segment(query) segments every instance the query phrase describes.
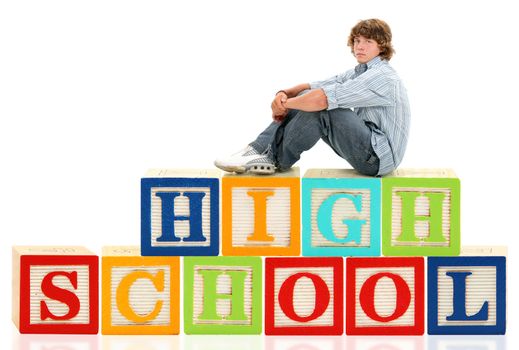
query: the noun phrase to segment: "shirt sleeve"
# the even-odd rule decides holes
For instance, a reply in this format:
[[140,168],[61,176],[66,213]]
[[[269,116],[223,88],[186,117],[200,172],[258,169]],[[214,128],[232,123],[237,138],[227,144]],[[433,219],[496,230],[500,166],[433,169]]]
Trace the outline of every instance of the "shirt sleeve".
[[311,82],[310,84],[310,88],[313,89],[317,89],[325,87],[323,86],[339,83],[343,83],[348,80],[353,76],[354,70],[352,69],[344,73],[333,76],[327,79],[321,81]]
[[391,106],[395,104],[394,91],[394,83],[380,71],[373,69],[369,70],[353,79],[346,80],[343,82],[336,81],[320,86],[327,97],[328,103],[328,110],[339,108],[355,108],[364,107],[387,106]]

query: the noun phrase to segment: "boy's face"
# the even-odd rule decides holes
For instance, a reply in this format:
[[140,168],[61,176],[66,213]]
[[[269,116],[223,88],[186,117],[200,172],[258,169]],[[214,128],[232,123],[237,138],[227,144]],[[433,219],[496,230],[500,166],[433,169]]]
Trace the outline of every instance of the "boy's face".
[[369,39],[360,35],[354,38],[354,43],[353,47],[354,55],[358,62],[359,63],[366,63],[380,54],[380,49],[378,43],[373,39]]

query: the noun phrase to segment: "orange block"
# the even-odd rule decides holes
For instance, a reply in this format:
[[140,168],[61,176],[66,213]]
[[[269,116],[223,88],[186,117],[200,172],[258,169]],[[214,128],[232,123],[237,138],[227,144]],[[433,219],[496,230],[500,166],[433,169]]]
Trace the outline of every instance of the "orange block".
[[102,334],[179,334],[179,287],[180,283],[179,272],[179,257],[140,257],[140,247],[136,246],[130,247],[104,247],[102,259]]
[[294,168],[289,171],[268,176],[241,175],[227,174],[222,178],[222,255],[251,256],[299,256],[300,249],[300,177],[298,168]]

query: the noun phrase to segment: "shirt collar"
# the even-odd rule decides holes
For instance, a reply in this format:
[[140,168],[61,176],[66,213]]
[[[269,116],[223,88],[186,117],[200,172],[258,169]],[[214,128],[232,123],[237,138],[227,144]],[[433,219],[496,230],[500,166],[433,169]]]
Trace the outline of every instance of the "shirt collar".
[[360,64],[355,67],[355,72],[359,74],[364,72],[368,69],[377,64],[381,62],[382,60],[379,55],[370,60],[369,62]]
[[383,60],[379,57],[381,56],[377,56],[373,58],[373,59],[366,63],[368,69],[377,64],[381,62]]

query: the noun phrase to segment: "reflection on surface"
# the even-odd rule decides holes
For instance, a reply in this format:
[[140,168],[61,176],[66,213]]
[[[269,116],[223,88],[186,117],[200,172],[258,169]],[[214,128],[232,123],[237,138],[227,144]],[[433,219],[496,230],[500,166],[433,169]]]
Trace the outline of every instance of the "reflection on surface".
[[483,335],[459,336],[453,335],[455,336],[428,336],[428,349],[431,350],[506,350],[506,336],[487,336]]
[[139,335],[126,335],[122,336],[118,335],[113,335],[109,336],[102,336],[101,338],[103,350],[180,350],[179,340],[180,336],[166,335],[147,335],[143,336]]
[[263,336],[235,335],[189,335],[183,337],[184,343],[183,349],[188,350],[262,350],[264,337]]
[[424,337],[420,336],[346,336],[346,349],[349,350],[424,350]]
[[265,349],[268,350],[342,350],[342,344],[344,339],[340,336],[267,336],[265,339]]
[[506,336],[421,336],[415,337],[393,336],[266,336],[231,335],[144,336],[58,335],[23,335],[15,333],[13,337],[14,341],[13,350],[162,350],[289,350],[432,350],[506,350]]
[[14,334],[14,345],[13,350],[98,350],[98,335],[48,335]]

